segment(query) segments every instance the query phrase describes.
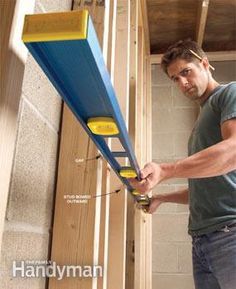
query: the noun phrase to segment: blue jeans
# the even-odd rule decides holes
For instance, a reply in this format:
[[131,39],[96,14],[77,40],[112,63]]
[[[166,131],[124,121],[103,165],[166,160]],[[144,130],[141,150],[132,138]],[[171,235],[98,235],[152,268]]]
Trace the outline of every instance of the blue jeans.
[[236,226],[228,227],[226,226],[224,229],[211,233],[200,236],[193,236],[192,246],[193,270],[194,280],[196,289],[236,289]]

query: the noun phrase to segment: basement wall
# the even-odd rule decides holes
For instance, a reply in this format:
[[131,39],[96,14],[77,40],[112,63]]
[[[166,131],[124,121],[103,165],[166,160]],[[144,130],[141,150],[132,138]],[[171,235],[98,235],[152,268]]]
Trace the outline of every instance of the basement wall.
[[[58,145],[61,113],[61,100],[54,88],[31,56],[28,54],[28,59],[26,64],[22,89],[18,118],[18,126],[10,188],[8,200],[1,252],[0,287],[6,289],[23,289],[27,288],[34,289],[42,289],[46,288],[46,280],[42,278],[12,278],[12,265],[13,261],[24,261],[31,260],[36,261],[47,260],[49,253],[54,201],[54,195]],[[66,11],[71,10],[72,0],[37,0],[35,7],[35,13]]]
[[[191,239],[187,232],[188,217],[189,213],[187,205],[169,204],[162,204],[153,215],[153,288],[158,289],[194,289],[192,273],[191,248]],[[152,65],[152,93],[153,115],[152,123],[153,143],[152,147],[153,153],[153,161],[158,162],[172,162],[187,156],[187,142],[197,116],[199,110],[197,105],[190,101],[183,95],[176,88],[160,69],[160,65]],[[236,80],[236,61],[228,62],[213,62],[211,63],[216,69],[213,75],[218,82],[225,83]],[[153,194],[175,191],[187,187],[187,179],[174,179],[162,183],[154,189]]]

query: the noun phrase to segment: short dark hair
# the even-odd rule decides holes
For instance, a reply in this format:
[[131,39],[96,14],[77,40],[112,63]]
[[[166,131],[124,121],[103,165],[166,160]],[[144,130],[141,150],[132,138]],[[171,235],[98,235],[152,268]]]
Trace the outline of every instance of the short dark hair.
[[187,40],[181,40],[170,46],[169,47],[162,57],[161,62],[161,66],[164,72],[168,75],[167,69],[170,64],[177,59],[182,59],[187,61],[188,62],[192,62],[196,60],[198,58],[192,54],[190,50],[191,50],[197,54],[200,58],[206,57],[206,54],[196,42],[189,39],[185,39]]

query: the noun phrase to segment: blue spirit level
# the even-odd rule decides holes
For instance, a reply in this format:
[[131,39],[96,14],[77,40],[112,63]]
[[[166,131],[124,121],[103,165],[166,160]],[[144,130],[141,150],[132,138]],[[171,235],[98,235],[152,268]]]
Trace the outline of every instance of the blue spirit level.
[[[141,203],[149,202],[148,196],[144,199],[141,195],[134,191],[127,178],[134,177],[140,178],[140,172],[138,164],[132,148],[126,126],[107,70],[92,21],[87,10],[45,14],[26,15],[22,39],[26,46],[76,117],[120,179],[127,187],[137,201]],[[124,150],[116,152],[111,151],[107,144],[106,137],[118,138]],[[129,159],[130,167],[123,167],[118,163],[121,157]]]

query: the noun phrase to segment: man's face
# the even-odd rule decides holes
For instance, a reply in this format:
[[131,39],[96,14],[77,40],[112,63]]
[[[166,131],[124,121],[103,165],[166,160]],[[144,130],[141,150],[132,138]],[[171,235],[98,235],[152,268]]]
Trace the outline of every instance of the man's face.
[[200,102],[203,97],[204,99],[204,94],[207,89],[209,81],[209,70],[208,72],[207,64],[205,59],[200,62],[188,62],[182,59],[177,59],[172,63],[170,64],[167,70],[169,76],[171,80],[175,82],[179,88],[184,94],[187,98]]

